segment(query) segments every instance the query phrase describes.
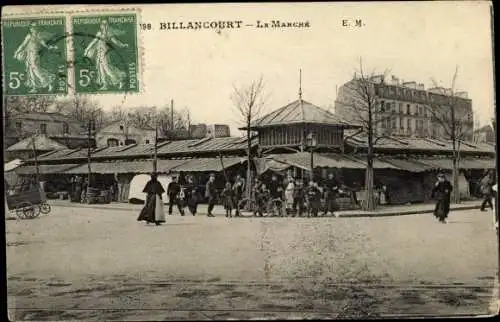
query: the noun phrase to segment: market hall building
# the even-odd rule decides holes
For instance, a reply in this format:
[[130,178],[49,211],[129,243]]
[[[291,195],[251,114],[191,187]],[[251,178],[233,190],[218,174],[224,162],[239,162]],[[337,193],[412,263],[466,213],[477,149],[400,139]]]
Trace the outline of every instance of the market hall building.
[[[363,186],[366,163],[367,137],[358,127],[348,123],[326,110],[300,98],[262,117],[251,124],[252,136],[249,146],[246,137],[207,138],[161,142],[157,145],[158,171],[162,184],[168,184],[172,176],[184,177],[188,174],[193,176],[202,189],[210,173],[217,173],[217,186],[222,189],[226,180],[233,180],[238,173],[245,178],[247,169],[247,146],[251,148],[252,159],[251,170],[265,180],[272,172],[284,177],[290,174],[296,177],[309,178],[312,168],[315,178],[321,181],[331,171],[347,187],[356,192],[359,202],[364,196]],[[384,185],[391,204],[419,203],[429,201],[430,193],[437,171],[451,172],[452,141],[419,137],[388,137],[378,141],[375,146],[375,186],[378,192]],[[114,183],[118,189],[116,201],[129,202],[134,198],[141,199],[143,186],[153,168],[155,144],[132,144],[128,145],[93,149],[90,158],[91,186],[105,191]],[[46,153],[37,158],[38,169],[48,197],[61,197],[68,189],[70,180],[75,176],[87,177],[89,172],[87,149],[61,149]],[[462,199],[472,198],[478,191],[477,184],[487,169],[496,169],[495,148],[493,144],[462,142],[460,146],[460,187]],[[14,169],[19,181],[35,175],[37,171],[34,158]]]

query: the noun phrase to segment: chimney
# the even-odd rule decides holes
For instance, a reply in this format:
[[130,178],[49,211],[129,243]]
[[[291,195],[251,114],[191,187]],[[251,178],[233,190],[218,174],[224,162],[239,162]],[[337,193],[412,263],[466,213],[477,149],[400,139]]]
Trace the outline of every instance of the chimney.
[[428,91],[432,93],[439,94],[440,94],[444,95],[445,93],[445,89],[442,87],[436,87],[432,88],[429,88]]
[[421,83],[419,84],[418,85],[418,89],[421,90],[425,90],[425,85]]
[[409,82],[405,82],[404,81],[403,86],[408,88],[415,89],[417,88],[417,83],[415,81],[411,81]]

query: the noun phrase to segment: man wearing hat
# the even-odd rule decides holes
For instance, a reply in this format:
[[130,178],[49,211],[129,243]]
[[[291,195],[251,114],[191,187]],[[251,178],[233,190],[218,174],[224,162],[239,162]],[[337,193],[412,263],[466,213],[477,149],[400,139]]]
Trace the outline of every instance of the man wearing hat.
[[167,193],[169,197],[169,215],[172,215],[173,210],[173,206],[176,205],[182,217],[183,215],[184,217],[184,211],[180,205],[179,202],[178,198],[180,191],[180,186],[178,182],[177,181],[177,177],[174,176],[169,184],[167,188]]
[[325,203],[325,207],[323,215],[326,216],[328,212],[330,212],[332,216],[337,209],[337,207],[336,198],[340,187],[339,183],[334,176],[332,172],[328,173],[328,177],[324,185]]
[[208,211],[207,216],[210,217],[215,217],[212,213],[214,207],[215,207],[217,200],[217,192],[215,184],[215,174],[211,173],[209,179],[206,184],[206,186],[205,195],[208,200]]
[[435,185],[432,191],[431,197],[437,200],[436,205],[434,212],[434,216],[442,223],[446,223],[446,219],[450,210],[450,205],[451,193],[453,189],[452,185],[447,179],[444,173],[438,173],[438,180]]

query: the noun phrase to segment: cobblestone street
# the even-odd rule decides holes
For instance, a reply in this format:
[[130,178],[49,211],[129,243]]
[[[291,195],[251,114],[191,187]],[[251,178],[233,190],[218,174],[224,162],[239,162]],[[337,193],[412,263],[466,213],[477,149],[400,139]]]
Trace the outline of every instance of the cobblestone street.
[[33,220],[7,220],[6,225],[8,288],[11,319],[91,319],[96,320],[115,319],[198,319],[270,317],[286,318],[295,317],[364,317],[369,316],[487,314],[497,267],[497,248],[491,213],[474,210],[452,212],[448,225],[438,224],[431,214],[374,218],[233,218],[197,216],[167,216],[167,223],[159,227],[136,222],[136,212],[62,207],[54,207],[51,213]]

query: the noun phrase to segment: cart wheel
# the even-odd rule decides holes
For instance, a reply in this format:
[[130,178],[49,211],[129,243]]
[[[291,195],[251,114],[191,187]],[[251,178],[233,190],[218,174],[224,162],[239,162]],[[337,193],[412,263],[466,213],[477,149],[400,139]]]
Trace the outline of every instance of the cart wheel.
[[50,213],[51,209],[51,206],[47,203],[45,202],[40,205],[40,211],[42,214],[46,214]]
[[24,212],[22,207],[18,206],[15,210],[16,211],[16,215],[18,219],[24,219]]
[[36,212],[36,209],[34,209],[39,207],[34,207],[30,202],[26,201],[21,203],[20,202],[18,210],[22,213],[22,219],[29,219],[34,217]]

